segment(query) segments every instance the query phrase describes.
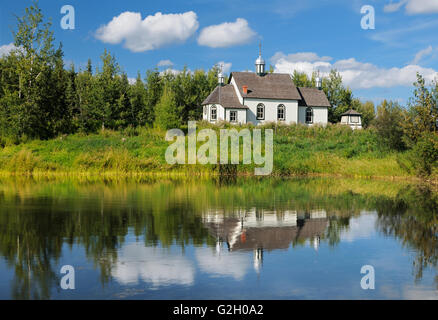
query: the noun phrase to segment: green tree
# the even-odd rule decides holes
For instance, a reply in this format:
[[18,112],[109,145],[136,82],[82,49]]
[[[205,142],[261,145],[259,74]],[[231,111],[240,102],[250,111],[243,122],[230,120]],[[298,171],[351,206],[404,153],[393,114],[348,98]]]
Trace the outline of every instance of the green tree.
[[398,103],[390,101],[384,100],[377,108],[377,117],[372,121],[372,125],[377,129],[377,134],[379,135],[380,139],[379,139],[382,144],[390,149],[397,150],[404,150],[406,146],[403,140],[403,130],[402,126],[403,118],[403,110]]
[[438,116],[437,84],[434,88],[427,88],[424,77],[417,73],[417,80],[414,84],[415,88],[414,92],[414,96],[410,101],[408,105],[408,110],[405,114],[405,118],[403,122],[403,127],[407,144],[411,146],[415,144],[424,132],[437,132]]
[[24,135],[32,137],[49,138],[65,130],[68,125],[69,119],[65,119],[68,114],[65,101],[65,90],[67,83],[67,79],[63,65],[63,55],[61,46],[55,51],[53,44],[54,40],[50,22],[44,22],[44,18],[38,3],[34,2],[31,6],[25,9],[25,14],[21,17],[17,17],[18,30],[14,33],[14,44],[17,49],[12,52],[11,57],[8,61],[10,69],[15,75],[8,78],[14,82],[7,83],[4,89],[0,107],[3,118],[1,132],[19,137]]
[[352,92],[349,88],[345,88],[343,84],[341,75],[335,70],[331,70],[329,76],[324,78],[322,82],[322,88],[326,95],[331,105],[328,111],[328,118],[329,122],[335,123],[339,122],[341,118],[341,114],[347,111],[351,108],[353,97]]
[[131,124],[135,126],[139,125],[143,125],[147,124],[147,116],[145,120],[141,117],[145,109],[147,96],[147,92],[144,84],[141,78],[141,74],[138,72],[135,84],[131,85],[129,91],[130,106],[131,110],[131,114],[133,118],[133,123]]
[[178,128],[181,124],[180,116],[179,115],[179,111],[177,107],[175,94],[170,86],[167,85],[163,90],[163,94],[155,110],[155,125],[162,129],[167,129]]
[[163,83],[159,73],[157,69],[152,70],[147,70],[146,75],[145,81],[146,93],[145,104],[143,109],[140,113],[140,118],[142,123],[148,124],[150,125],[154,123],[155,119],[155,108],[159,101],[162,95],[163,87]]
[[417,170],[417,173],[421,176],[427,176],[431,175],[434,169],[438,167],[438,134],[435,132],[426,131],[418,137],[415,145],[412,150],[412,155],[413,159],[412,163]]

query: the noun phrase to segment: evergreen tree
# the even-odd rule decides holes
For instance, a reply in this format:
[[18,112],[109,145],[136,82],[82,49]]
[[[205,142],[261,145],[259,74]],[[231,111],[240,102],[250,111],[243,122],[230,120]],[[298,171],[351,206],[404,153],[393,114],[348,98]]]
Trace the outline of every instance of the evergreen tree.
[[163,90],[163,94],[159,102],[156,107],[155,112],[155,125],[159,128],[167,130],[167,129],[178,128],[181,124],[180,118],[176,103],[177,103],[176,99],[175,94],[170,86],[166,85]]

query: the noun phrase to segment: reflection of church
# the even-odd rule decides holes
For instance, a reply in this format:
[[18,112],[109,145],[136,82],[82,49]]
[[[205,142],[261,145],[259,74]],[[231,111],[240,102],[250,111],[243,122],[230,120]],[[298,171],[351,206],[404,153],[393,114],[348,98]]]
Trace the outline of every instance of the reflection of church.
[[247,251],[254,250],[254,267],[258,272],[263,262],[263,252],[278,249],[288,249],[291,243],[308,241],[317,251],[319,246],[320,238],[324,233],[328,223],[326,212],[323,210],[314,210],[307,213],[299,213],[296,211],[273,211],[267,210],[254,209],[247,211],[242,210],[229,216],[222,211],[210,211],[203,216],[203,222],[210,232],[217,240],[216,248],[219,253],[226,246],[229,251],[235,251],[240,250]]

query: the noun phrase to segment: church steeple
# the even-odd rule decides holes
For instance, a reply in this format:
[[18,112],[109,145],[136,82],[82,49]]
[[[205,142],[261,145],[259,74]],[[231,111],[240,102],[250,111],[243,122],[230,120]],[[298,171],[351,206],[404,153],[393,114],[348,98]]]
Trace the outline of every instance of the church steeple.
[[256,70],[257,75],[261,76],[265,74],[265,62],[263,58],[262,59],[261,48],[261,41],[259,44],[259,56],[255,62]]

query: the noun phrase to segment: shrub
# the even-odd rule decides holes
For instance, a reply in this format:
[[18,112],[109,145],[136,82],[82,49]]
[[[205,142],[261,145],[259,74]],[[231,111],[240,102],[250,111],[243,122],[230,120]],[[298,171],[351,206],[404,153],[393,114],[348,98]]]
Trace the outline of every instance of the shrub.
[[425,132],[418,140],[412,150],[412,158],[413,166],[417,169],[417,173],[421,176],[430,176],[434,168],[438,168],[438,134],[433,132]]
[[397,150],[404,150],[406,146],[403,140],[403,129],[402,125],[403,119],[403,112],[401,107],[396,103],[389,101],[384,100],[381,105],[378,106],[377,111],[377,117],[372,123],[377,130],[377,133],[380,139],[381,144],[390,149]]

